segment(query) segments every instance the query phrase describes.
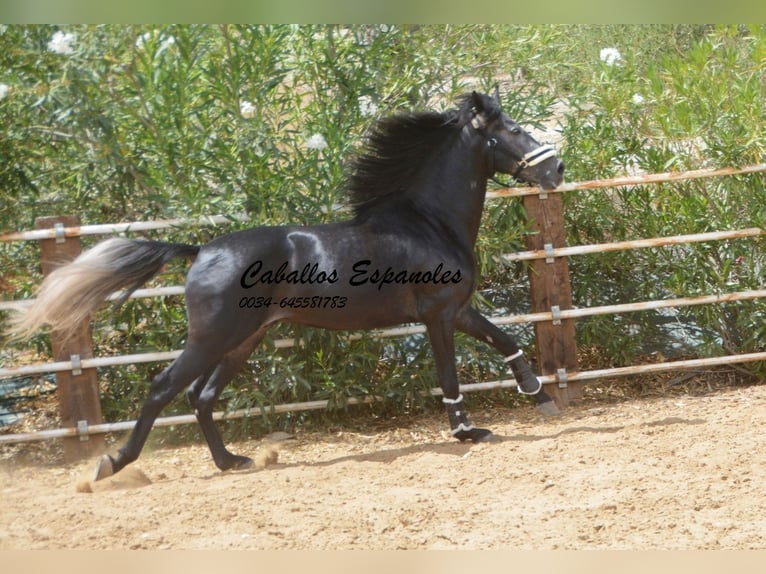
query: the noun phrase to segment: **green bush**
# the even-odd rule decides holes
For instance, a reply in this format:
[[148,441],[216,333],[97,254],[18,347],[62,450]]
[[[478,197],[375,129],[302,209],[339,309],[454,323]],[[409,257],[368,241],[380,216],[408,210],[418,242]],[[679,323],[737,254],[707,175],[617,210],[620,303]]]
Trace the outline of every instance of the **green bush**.
[[[763,99],[766,40],[762,29],[725,28],[705,29],[704,35],[682,35],[695,41],[649,58],[639,51],[626,53],[620,63],[595,69],[593,81],[585,83],[576,96],[563,133],[572,178],[616,177],[630,171],[651,172],[748,165],[762,162],[766,142]],[[571,243],[593,243],[764,226],[766,211],[763,174],[751,176],[704,179],[565,196]],[[573,258],[571,264],[575,302],[584,306],[730,292],[764,288],[763,237]],[[756,351],[764,349],[764,300],[685,308],[676,313],[635,313],[614,320],[602,317],[578,323],[580,343],[604,347],[618,364],[628,364],[647,343],[661,339],[668,322],[675,323],[689,342],[682,350],[703,355]],[[763,376],[763,364],[750,367]],[[586,150],[575,156],[574,149]]]
[[[560,145],[569,180],[585,180],[631,173],[739,165],[762,162],[766,145],[763,101],[766,34],[763,27],[640,26],[109,26],[0,26],[0,230],[32,229],[36,216],[77,214],[83,224],[181,217],[248,214],[251,222],[214,227],[180,228],[148,236],[197,243],[250,224],[321,223],[347,217],[342,190],[346,166],[374,119],[401,109],[445,109],[463,91],[501,85],[505,108],[524,125],[540,128],[558,114]],[[433,404],[419,393],[435,385],[430,354],[422,336],[403,339],[346,341],[341,334],[278,326],[224,396],[228,408],[260,408],[274,403],[326,399],[338,409],[320,416],[335,417],[349,397],[384,396],[387,402],[369,408],[378,413]],[[566,194],[565,205],[570,245],[765,225],[766,209],[763,174]],[[763,288],[764,241],[749,239],[571,258],[575,305],[583,306]],[[765,349],[764,301],[683,309],[676,314],[638,313],[578,321],[579,343],[599,348],[611,363],[628,364],[667,334],[669,320],[692,342],[685,351],[700,355]],[[488,202],[476,253],[483,276],[477,301],[488,313],[526,311],[526,268],[502,263],[501,254],[523,248],[527,225],[523,208],[517,200],[493,200]],[[185,314],[181,297],[129,301],[112,319],[106,312],[97,318],[95,339],[99,355],[181,348],[185,335]],[[147,382],[163,364],[103,369],[104,409],[109,420],[126,418],[143,398]],[[39,251],[33,244],[1,243],[2,293],[8,300],[29,296],[38,282]],[[459,337],[460,369],[465,382],[503,376],[501,361],[483,347]],[[186,266],[176,262],[157,283],[182,284]],[[300,337],[306,344],[294,349],[274,349],[273,342],[282,337]],[[23,347],[5,347],[0,362],[10,363]],[[266,419],[265,424],[289,424],[302,414]],[[49,343],[43,334],[31,342],[44,355]],[[532,343],[528,326],[515,331],[528,348]],[[181,399],[169,411],[188,411]]]

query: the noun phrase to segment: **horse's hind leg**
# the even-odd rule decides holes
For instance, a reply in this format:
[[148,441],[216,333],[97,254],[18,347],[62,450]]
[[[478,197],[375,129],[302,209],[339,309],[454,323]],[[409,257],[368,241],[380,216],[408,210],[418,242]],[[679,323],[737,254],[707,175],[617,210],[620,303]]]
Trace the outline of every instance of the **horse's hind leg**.
[[209,447],[214,461],[217,467],[222,470],[250,468],[253,464],[252,459],[242,456],[234,455],[226,449],[220,433],[213,419],[213,408],[222,391],[246,362],[248,358],[262,339],[265,333],[265,328],[256,333],[234,350],[226,354],[216,367],[195,382],[188,390],[187,397],[195,411],[196,416]]
[[147,398],[129,438],[126,444],[120,449],[115,457],[105,455],[99,460],[94,479],[99,480],[112,475],[137,459],[156,419],[164,407],[192,381],[210,369],[218,357],[211,358],[205,350],[193,346],[186,348],[182,354],[158,375],[154,379],[150,387]]
[[542,388],[542,384],[533,372],[513,338],[504,332],[484,317],[473,307],[466,307],[459,314],[456,325],[459,330],[477,339],[488,343],[502,353],[514,376],[520,393],[534,396],[536,406],[541,413],[548,416],[559,414],[559,411],[552,399]]

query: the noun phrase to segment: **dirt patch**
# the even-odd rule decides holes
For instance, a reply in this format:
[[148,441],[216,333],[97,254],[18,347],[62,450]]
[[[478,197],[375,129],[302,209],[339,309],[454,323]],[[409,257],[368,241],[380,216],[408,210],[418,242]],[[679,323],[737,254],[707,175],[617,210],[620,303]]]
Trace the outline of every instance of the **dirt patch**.
[[721,390],[704,396],[677,396],[585,405],[569,409],[559,418],[543,419],[530,407],[473,412],[474,423],[494,429],[498,441],[479,445],[457,444],[447,435],[443,416],[423,416],[404,427],[381,429],[374,432],[297,433],[296,439],[277,443],[253,440],[232,445],[232,450],[263,461],[259,470],[234,473],[217,472],[204,445],[147,450],[135,464],[105,483],[88,483],[95,461],[74,465],[32,464],[31,459],[15,456],[0,463],[0,549],[80,549],[199,548],[222,549],[436,549],[440,548],[577,549],[749,549],[766,547],[766,501],[761,495],[766,469],[766,451],[761,447],[766,430],[766,385]]

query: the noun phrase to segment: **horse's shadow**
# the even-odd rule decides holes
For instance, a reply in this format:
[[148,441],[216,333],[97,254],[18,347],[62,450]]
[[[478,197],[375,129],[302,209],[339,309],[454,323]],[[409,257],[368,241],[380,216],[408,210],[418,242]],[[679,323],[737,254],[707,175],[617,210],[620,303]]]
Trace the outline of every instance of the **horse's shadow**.
[[[331,459],[312,462],[297,461],[293,462],[275,462],[245,470],[213,472],[197,478],[204,480],[210,480],[226,475],[244,475],[253,473],[293,468],[315,468],[328,467],[347,462],[389,464],[408,456],[427,454],[434,454],[441,456],[461,458],[467,456],[476,445],[472,443],[460,443],[449,439],[444,441],[425,444],[413,444],[403,447],[377,450],[372,452],[339,456]],[[678,417],[668,417],[639,424],[632,424],[608,426],[582,426],[570,427],[547,434],[532,434],[494,435],[491,441],[484,443],[489,447],[502,443],[523,443],[557,439],[566,435],[577,434],[611,434],[630,427],[647,428],[677,425],[698,425],[707,423],[705,419],[686,419]],[[122,482],[104,489],[109,490],[125,488],[135,488],[151,482],[139,471],[147,482],[133,483],[125,483],[126,477],[122,476]],[[184,477],[169,479],[163,476],[162,481],[175,481],[180,480]],[[277,451],[290,446],[276,446]]]
[[[242,471],[237,471],[237,474],[300,467],[312,467],[317,468],[331,466],[348,462],[389,464],[403,457],[428,453],[453,457],[465,457],[476,446],[472,443],[462,443],[450,441],[425,444],[413,444],[408,446],[365,453],[345,455],[323,461],[278,463],[271,464],[261,469],[253,469]],[[616,425],[612,426],[580,426],[566,428],[554,433],[533,435],[529,434],[500,435],[494,434],[492,440],[482,444],[490,445],[508,442],[533,442],[545,440],[554,440],[565,435],[585,433],[598,434],[612,434],[633,425]],[[634,426],[645,427],[657,427],[681,424],[686,425],[697,425],[706,423],[705,419],[686,419],[678,417],[668,417],[660,420],[652,421]]]

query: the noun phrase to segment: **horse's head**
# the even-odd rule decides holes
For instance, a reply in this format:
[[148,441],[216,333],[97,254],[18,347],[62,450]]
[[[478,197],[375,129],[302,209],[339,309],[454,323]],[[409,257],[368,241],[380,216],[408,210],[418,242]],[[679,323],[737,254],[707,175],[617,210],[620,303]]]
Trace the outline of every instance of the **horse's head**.
[[557,158],[555,147],[548,145],[542,145],[500,109],[499,95],[496,89],[494,97],[474,92],[471,96],[470,124],[484,139],[487,146],[490,177],[497,172],[505,173],[531,185],[538,185],[547,190],[556,188],[563,182],[564,163]]

